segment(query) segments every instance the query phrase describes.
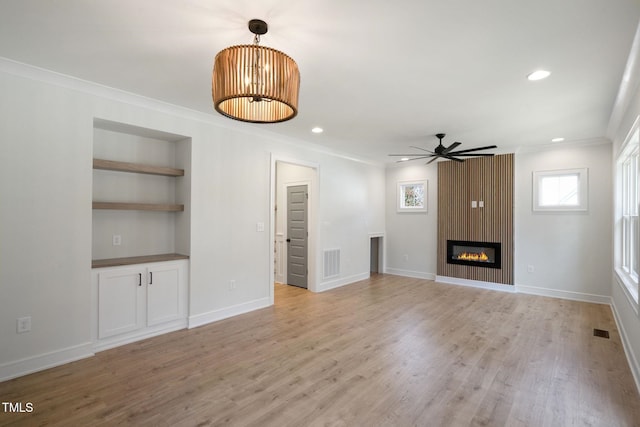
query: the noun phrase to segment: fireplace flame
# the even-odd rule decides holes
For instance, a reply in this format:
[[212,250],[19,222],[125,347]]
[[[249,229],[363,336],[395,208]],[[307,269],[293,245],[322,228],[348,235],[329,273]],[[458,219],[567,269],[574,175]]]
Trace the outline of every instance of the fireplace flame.
[[488,262],[489,258],[484,251],[479,253],[468,252],[464,252],[460,254],[455,259],[469,261],[484,262]]

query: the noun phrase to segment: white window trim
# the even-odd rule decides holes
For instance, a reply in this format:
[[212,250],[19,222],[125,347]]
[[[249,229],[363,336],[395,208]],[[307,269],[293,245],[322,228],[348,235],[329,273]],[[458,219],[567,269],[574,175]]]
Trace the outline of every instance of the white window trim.
[[622,234],[623,232],[621,223],[623,215],[622,187],[623,173],[623,165],[630,154],[630,151],[634,151],[638,148],[629,147],[635,133],[639,131],[640,127],[640,116],[638,116],[631,128],[618,152],[615,165],[616,180],[615,183],[615,206],[614,251],[614,270],[617,281],[628,300],[636,315],[639,315],[639,289],[640,283],[638,283],[637,277],[633,278],[623,266],[623,248],[622,250],[623,239]]
[[[426,213],[428,210],[428,180],[422,179],[423,180],[406,181],[402,181],[398,182],[397,201],[397,212],[413,212]],[[404,197],[406,189],[414,186],[422,186],[423,192],[422,206],[406,206],[404,203]]]
[[[575,169],[569,169],[546,171],[533,171],[533,189],[532,193],[533,197],[532,204],[532,208],[534,212],[563,212],[588,211],[588,168],[577,168]],[[566,175],[578,175],[578,205],[573,206],[561,205],[540,205],[539,200],[539,186],[542,179],[547,177],[560,176]]]

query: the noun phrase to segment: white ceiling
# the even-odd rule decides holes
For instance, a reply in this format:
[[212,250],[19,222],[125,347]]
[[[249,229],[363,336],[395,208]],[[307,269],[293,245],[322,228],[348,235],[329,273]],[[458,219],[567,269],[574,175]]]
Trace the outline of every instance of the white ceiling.
[[[572,142],[604,137],[640,16],[640,0],[547,0],[529,1],[497,0],[368,0],[120,0],[98,1],[76,0],[3,0],[0,4],[0,56],[182,106],[221,117],[213,109],[211,97],[211,74],[214,54],[230,45],[252,43],[253,35],[247,30],[247,21],[255,17],[269,22],[269,30],[260,44],[283,51],[295,59],[301,71],[299,114],[294,120],[276,125],[237,124],[262,128],[360,157],[389,163],[388,153],[412,151],[410,144],[432,149],[437,143],[434,133],[446,132],[445,144],[462,140],[461,149],[496,143],[500,148],[549,143],[552,138],[561,136]],[[553,71],[548,80],[529,82],[525,76],[539,67]],[[319,125],[326,131],[318,136],[309,131]]]

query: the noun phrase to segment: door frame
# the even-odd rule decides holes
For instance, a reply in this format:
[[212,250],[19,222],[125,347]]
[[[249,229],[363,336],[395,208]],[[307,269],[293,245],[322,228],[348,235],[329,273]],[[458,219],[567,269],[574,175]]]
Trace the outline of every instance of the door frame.
[[276,192],[278,183],[276,173],[277,163],[285,163],[310,168],[313,172],[311,182],[304,182],[308,187],[309,196],[308,203],[308,272],[308,290],[314,292],[318,292],[317,287],[318,282],[317,277],[317,266],[320,265],[318,258],[320,251],[318,250],[319,244],[318,238],[319,234],[318,229],[318,212],[320,165],[316,162],[311,162],[300,159],[277,154],[271,153],[270,190],[270,215],[269,268],[269,292],[270,304],[274,305],[274,298],[275,276],[274,272],[275,252],[275,222]]

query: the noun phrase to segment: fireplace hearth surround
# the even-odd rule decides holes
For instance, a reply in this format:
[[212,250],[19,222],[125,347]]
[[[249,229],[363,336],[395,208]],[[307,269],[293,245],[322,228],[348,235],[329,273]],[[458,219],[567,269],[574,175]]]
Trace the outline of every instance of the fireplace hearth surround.
[[483,242],[473,241],[447,240],[447,263],[498,269],[501,269],[501,244],[498,242]]
[[[462,279],[489,283],[510,285],[514,285],[513,268],[514,247],[513,242],[514,174],[514,154],[503,154],[494,156],[469,159],[462,163],[447,161],[438,162],[437,199],[438,224],[437,259],[437,275],[443,278]],[[486,264],[463,265],[451,263],[447,254],[447,240],[482,242],[500,242],[499,268],[488,268]]]

